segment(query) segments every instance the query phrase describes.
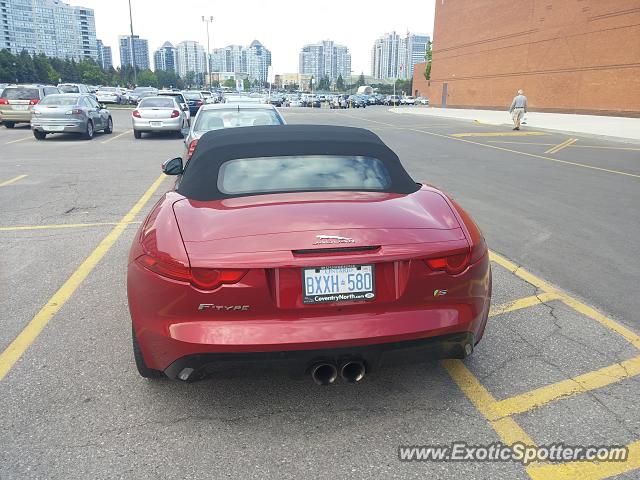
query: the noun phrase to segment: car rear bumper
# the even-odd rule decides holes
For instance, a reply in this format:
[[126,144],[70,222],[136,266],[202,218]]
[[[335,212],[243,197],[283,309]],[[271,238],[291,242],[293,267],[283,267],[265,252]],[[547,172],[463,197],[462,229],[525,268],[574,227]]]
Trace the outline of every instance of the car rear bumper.
[[275,369],[283,369],[294,375],[306,375],[312,366],[321,363],[330,363],[338,365],[347,361],[358,360],[363,362],[368,373],[382,366],[420,362],[432,358],[463,358],[471,352],[476,342],[475,335],[469,331],[414,340],[350,347],[307,350],[291,350],[267,352],[219,353],[202,353],[183,356],[176,360],[163,370],[164,374],[171,379],[184,379],[180,374],[187,371],[187,381],[194,381],[219,368],[228,369],[236,367],[246,369],[252,366],[263,367],[267,364]]
[[[132,125],[134,130],[143,132],[166,131],[181,131],[183,121],[182,117],[173,118],[169,119],[165,118],[161,119],[144,119],[133,117]],[[159,121],[160,125],[154,124]]]
[[30,109],[28,110],[20,110],[16,111],[10,110],[0,110],[0,122],[26,123],[29,123],[31,120],[32,113]]
[[82,120],[66,119],[62,120],[58,119],[53,119],[49,120],[40,118],[37,120],[31,120],[31,129],[49,133],[84,133],[87,127],[86,121]]
[[[367,346],[408,341],[425,341],[430,338],[458,334],[472,334],[476,343],[483,335],[490,304],[491,288],[491,276],[487,255],[472,267],[468,273],[474,280],[467,291],[467,297],[422,305],[406,306],[397,310],[380,307],[353,306],[345,308],[337,308],[334,312],[311,310],[303,317],[300,310],[280,310],[277,316],[258,315],[242,318],[236,312],[197,307],[200,302],[210,303],[206,294],[183,305],[186,296],[176,295],[175,285],[133,262],[129,264],[128,281],[129,306],[134,329],[147,365],[155,370],[165,370],[179,358],[207,354],[245,354],[336,349],[356,349]],[[192,313],[185,315],[185,307],[191,309]],[[241,303],[239,298],[234,303]]]

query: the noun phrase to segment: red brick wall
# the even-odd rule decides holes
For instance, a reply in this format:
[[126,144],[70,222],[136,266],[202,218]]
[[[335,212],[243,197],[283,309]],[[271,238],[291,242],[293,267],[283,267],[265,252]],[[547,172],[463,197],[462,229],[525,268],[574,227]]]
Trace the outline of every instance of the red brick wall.
[[415,65],[413,93],[429,96],[432,105],[440,105],[444,82],[448,85],[447,106],[491,108],[507,108],[519,87],[525,90],[531,110],[640,115],[640,0],[436,0],[432,69],[430,83],[423,78],[423,65]]

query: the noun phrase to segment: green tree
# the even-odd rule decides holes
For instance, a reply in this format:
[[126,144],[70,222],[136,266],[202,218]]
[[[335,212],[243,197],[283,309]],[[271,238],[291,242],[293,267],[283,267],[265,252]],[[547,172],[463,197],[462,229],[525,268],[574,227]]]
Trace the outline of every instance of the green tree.
[[155,73],[148,69],[138,72],[137,78],[139,86],[148,86],[157,87],[159,86],[158,79]]
[[356,83],[356,86],[364,86],[366,82],[365,77],[363,73],[361,73]]
[[236,84],[235,83],[235,79],[233,78],[229,78],[223,82],[223,86],[226,87],[231,88],[235,88]]
[[188,71],[185,75],[184,80],[185,84],[189,87],[191,87],[193,85],[195,78],[195,72],[193,71]]
[[425,69],[424,74],[426,80],[430,80],[431,69],[432,55],[432,43],[430,40],[427,44],[425,55],[426,65]]
[[243,82],[243,87],[245,91],[247,91],[251,89],[251,83],[248,79],[244,79]]
[[27,83],[36,81],[36,72],[34,67],[33,60],[29,53],[23,49],[16,59],[16,77],[18,82],[23,83]]
[[320,91],[326,91],[330,90],[331,82],[328,76],[323,76],[325,77],[320,78],[316,85],[316,89]]
[[156,70],[155,75],[157,79],[158,87],[163,88],[167,88],[174,87],[178,85],[178,81],[181,81],[175,72],[171,70],[167,71],[161,70]]
[[341,74],[340,74],[337,79],[336,82],[336,89],[341,92],[345,90],[345,85],[344,80]]

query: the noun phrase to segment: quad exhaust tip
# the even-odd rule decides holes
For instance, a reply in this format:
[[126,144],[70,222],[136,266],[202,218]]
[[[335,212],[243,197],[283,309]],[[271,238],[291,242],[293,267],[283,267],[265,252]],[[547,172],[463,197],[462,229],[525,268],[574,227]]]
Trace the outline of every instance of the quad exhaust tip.
[[316,384],[324,386],[328,385],[334,382],[337,378],[338,374],[336,366],[332,364],[328,363],[319,363],[312,368],[311,373],[312,378]]

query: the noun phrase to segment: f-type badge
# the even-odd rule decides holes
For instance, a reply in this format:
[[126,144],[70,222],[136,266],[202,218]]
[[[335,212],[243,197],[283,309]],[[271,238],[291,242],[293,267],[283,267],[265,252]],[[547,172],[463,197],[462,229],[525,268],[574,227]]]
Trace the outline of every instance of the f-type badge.
[[332,244],[351,243],[355,243],[354,239],[347,237],[336,236],[330,235],[316,235],[317,240],[312,244],[315,245]]

